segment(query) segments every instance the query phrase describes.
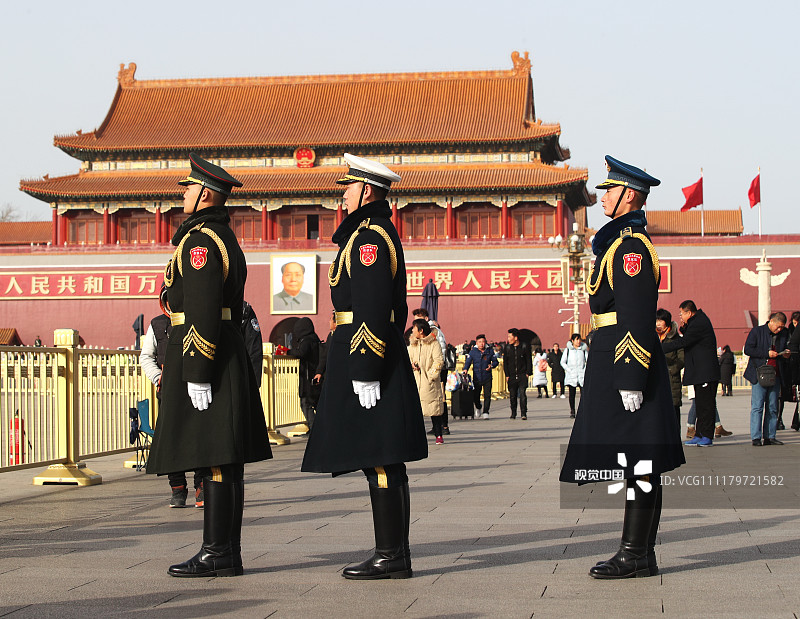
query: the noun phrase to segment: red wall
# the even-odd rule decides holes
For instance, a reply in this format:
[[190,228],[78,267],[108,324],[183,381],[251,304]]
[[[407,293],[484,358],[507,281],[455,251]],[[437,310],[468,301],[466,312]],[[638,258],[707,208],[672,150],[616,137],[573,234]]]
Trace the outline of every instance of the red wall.
[[[38,334],[46,345],[52,345],[53,330],[57,328],[76,328],[88,345],[113,348],[133,345],[134,336],[131,326],[138,313],[143,313],[147,322],[160,311],[156,299],[40,300],[4,300],[0,299],[0,327],[15,327],[25,345],[31,345]],[[734,350],[740,350],[749,329],[746,312],[757,314],[758,300],[757,289],[740,282],[739,271],[742,267],[755,272],[755,258],[663,260],[671,266],[671,292],[662,294],[659,304],[672,312],[675,320],[680,301],[691,299],[707,313],[715,327],[719,345],[730,344]],[[569,327],[561,327],[560,322],[571,317],[571,309],[558,315],[558,310],[567,307],[560,294],[510,295],[487,294],[470,296],[442,295],[439,301],[439,320],[449,341],[455,344],[472,339],[479,333],[485,333],[489,340],[503,341],[509,327],[529,328],[538,334],[547,348],[555,341],[566,342]],[[270,316],[269,270],[267,264],[251,264],[245,297],[253,306],[260,320],[265,341],[274,326],[287,317],[282,315]],[[792,273],[783,284],[772,289],[772,308],[788,313],[800,307],[800,258],[773,258],[773,276],[790,269]],[[318,333],[324,340],[332,307],[327,283],[327,264],[318,266],[318,314],[311,317]],[[420,305],[421,296],[417,294],[408,297],[409,311]],[[581,322],[589,322],[588,304],[581,307]]]

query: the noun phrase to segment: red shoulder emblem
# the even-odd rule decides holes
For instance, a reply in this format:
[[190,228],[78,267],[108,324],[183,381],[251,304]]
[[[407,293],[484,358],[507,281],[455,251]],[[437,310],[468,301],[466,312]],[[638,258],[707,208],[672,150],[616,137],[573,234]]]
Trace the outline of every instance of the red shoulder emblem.
[[376,261],[378,248],[377,245],[371,244],[364,244],[359,247],[360,260],[362,264],[366,266],[370,266]]
[[207,257],[208,249],[204,247],[196,247],[190,250],[191,262],[192,267],[199,270],[205,265],[207,261]]
[[632,277],[638,275],[641,270],[642,254],[630,253],[623,256],[624,268],[626,274]]

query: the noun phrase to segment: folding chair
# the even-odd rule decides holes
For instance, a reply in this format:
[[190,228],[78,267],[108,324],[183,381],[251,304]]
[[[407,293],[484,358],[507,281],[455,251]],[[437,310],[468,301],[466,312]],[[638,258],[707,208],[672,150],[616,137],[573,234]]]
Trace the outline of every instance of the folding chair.
[[149,423],[149,400],[138,401],[136,408],[129,408],[130,424],[130,440],[131,444],[135,444],[136,462],[136,470],[140,471],[146,467],[151,442],[154,432]]

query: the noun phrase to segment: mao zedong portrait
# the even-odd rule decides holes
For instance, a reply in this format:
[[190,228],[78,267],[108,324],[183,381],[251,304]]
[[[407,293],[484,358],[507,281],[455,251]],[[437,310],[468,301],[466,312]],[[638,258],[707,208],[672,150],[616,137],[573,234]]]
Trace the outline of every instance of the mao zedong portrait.
[[281,281],[284,288],[272,297],[272,312],[314,312],[314,295],[302,291],[305,274],[305,266],[297,262],[289,262],[281,265]]

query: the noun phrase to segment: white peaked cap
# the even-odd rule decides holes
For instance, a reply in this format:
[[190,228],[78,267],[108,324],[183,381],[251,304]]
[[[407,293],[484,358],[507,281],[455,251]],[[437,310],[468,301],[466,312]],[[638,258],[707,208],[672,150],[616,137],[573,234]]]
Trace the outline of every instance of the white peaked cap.
[[344,158],[349,165],[349,169],[346,175],[342,178],[336,181],[339,184],[348,184],[356,182],[362,182],[384,188],[389,190],[392,182],[399,182],[402,178],[386,166],[379,162],[347,153],[345,153]]

